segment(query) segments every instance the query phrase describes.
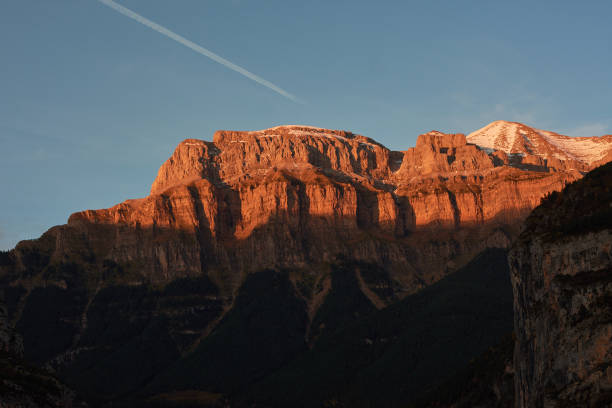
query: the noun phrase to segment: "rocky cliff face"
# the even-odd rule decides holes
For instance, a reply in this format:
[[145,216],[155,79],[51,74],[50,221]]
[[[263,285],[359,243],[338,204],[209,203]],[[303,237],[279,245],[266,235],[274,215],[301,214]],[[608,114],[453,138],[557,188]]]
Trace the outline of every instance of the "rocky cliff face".
[[585,178],[570,185],[560,193],[551,194],[528,218],[519,240],[512,250],[509,257],[514,290],[515,330],[517,337],[514,360],[516,375],[515,386],[517,407],[608,407],[612,402],[612,163],[590,172]]
[[515,168],[467,141],[465,136],[432,132],[419,136],[416,147],[403,152],[394,152],[368,138],[347,132],[296,126],[284,126],[256,132],[218,131],[211,142],[190,139],[181,143],[172,156],[160,169],[148,198],[128,201],[106,210],[87,211],[71,215],[67,225],[50,231],[51,258],[57,260],[68,257],[76,250],[99,259],[108,259],[118,263],[137,263],[145,268],[149,278],[159,281],[205,273],[215,276],[231,270],[236,282],[240,282],[247,272],[265,268],[293,267],[333,261],[340,256],[386,265],[405,292],[409,292],[448,273],[462,256],[476,253],[488,246],[505,246],[509,241],[509,228],[536,206],[543,194],[558,189],[581,175],[577,172],[533,172]]

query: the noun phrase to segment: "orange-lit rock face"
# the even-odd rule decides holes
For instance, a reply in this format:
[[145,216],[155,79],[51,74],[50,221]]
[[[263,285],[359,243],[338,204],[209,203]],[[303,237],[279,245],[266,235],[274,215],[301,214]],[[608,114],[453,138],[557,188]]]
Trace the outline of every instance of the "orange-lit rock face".
[[348,132],[296,126],[288,126],[253,132],[217,131],[212,142],[190,139],[180,143],[171,157],[161,167],[148,198],[128,201],[106,210],[87,211],[71,215],[67,226],[51,231],[56,237],[55,257],[63,257],[82,236],[96,258],[138,264],[154,280],[203,273],[221,273],[225,282],[239,282],[246,273],[264,268],[302,268],[333,261],[340,256],[384,265],[407,293],[438,279],[487,246],[506,246],[513,233],[513,228],[539,201],[543,195],[581,176],[577,171],[528,171],[512,167],[504,152],[488,153],[467,141],[464,135],[432,132],[419,136],[416,146],[404,152],[391,151],[373,140]]
[[[383,146],[365,137],[346,132],[307,127],[291,126],[279,127],[257,132],[217,131],[214,136],[213,143],[190,139],[179,144],[172,157],[162,166],[152,187],[151,193],[158,193],[177,183],[184,183],[194,178],[202,178],[230,183],[242,177],[252,178],[264,174],[272,168],[294,170],[310,167],[369,177],[382,178],[389,176],[389,162],[391,152]],[[402,153],[395,153],[400,159]]]
[[483,151],[474,145],[468,145],[465,136],[461,134],[445,134],[434,131],[419,136],[415,147],[407,150],[404,155],[401,168],[395,178],[400,183],[404,182],[411,177],[417,176],[441,174],[467,174],[494,168],[493,160]]

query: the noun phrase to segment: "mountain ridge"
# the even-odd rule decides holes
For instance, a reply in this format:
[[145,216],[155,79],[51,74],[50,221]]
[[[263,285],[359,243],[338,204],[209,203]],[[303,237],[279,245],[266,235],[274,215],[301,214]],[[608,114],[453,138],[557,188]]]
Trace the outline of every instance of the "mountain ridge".
[[[90,237],[105,236],[104,242],[92,242],[87,246],[99,258],[110,258],[116,262],[143,261],[159,279],[170,279],[173,270],[189,275],[216,268],[241,271],[240,277],[249,270],[310,264],[314,258],[329,262],[338,254],[383,264],[393,271],[414,271],[395,276],[410,293],[423,280],[430,282],[448,272],[448,265],[459,252],[475,253],[473,249],[461,248],[470,240],[451,238],[463,229],[476,229],[479,242],[468,244],[481,250],[484,242],[505,246],[509,241],[503,225],[513,225],[539,203],[542,195],[580,177],[578,171],[553,169],[542,166],[534,168],[511,162],[469,143],[463,134],[446,134],[434,131],[419,136],[415,147],[402,152],[392,151],[371,139],[349,132],[293,125],[252,132],[216,131],[212,142],[188,139],[180,143],[170,158],[161,166],[148,197],[125,202],[105,210],[90,210],[73,214],[59,236],[69,231],[80,231]],[[447,255],[436,261],[433,247],[418,254],[405,255],[418,230],[432,241],[441,230],[449,230],[452,247]],[[364,246],[357,255],[351,242],[361,242]],[[286,249],[277,247],[270,237],[285,243]],[[426,264],[431,276],[421,275]]]
[[[179,144],[170,158],[160,167],[148,197],[126,201],[108,209],[82,211],[71,215],[66,225],[51,228],[39,241],[25,241],[16,247],[16,253],[44,243],[52,263],[76,256],[139,266],[148,279],[164,281],[207,273],[228,285],[229,294],[234,291],[249,271],[268,268],[304,266],[319,262],[332,262],[339,255],[385,265],[397,283],[398,293],[411,293],[451,272],[486,247],[507,247],[520,219],[538,204],[542,196],[580,177],[580,171],[548,167],[546,162],[536,166],[510,160],[500,151],[489,152],[469,142],[464,134],[449,134],[433,131],[418,136],[416,146],[403,151],[392,151],[372,139],[346,131],[291,125],[251,132],[235,131],[216,131],[212,142],[188,138]],[[445,248],[439,257],[441,241]],[[284,247],[276,246],[275,241],[284,243]]]
[[[160,169],[148,197],[124,202],[107,209],[72,213],[67,224],[53,227],[37,240],[22,241],[10,252],[0,254],[0,282],[7,293],[11,323],[23,337],[26,358],[53,367],[69,385],[98,401],[111,401],[143,391],[159,373],[185,358],[211,353],[213,345],[224,350],[218,361],[227,362],[224,378],[234,378],[231,355],[219,332],[258,332],[258,321],[273,322],[273,326],[250,344],[268,344],[273,337],[287,355],[270,366],[251,365],[239,384],[247,385],[338,330],[409,296],[456,272],[485,251],[506,250],[519,233],[520,223],[544,196],[583,176],[581,172],[559,162],[519,160],[499,151],[488,151],[468,142],[465,135],[433,131],[418,136],[416,146],[397,153],[370,139],[350,132],[298,126],[283,126],[255,132],[216,131],[212,142],[193,139],[183,140]],[[209,372],[198,389],[215,393],[220,378]],[[278,322],[291,321],[297,315],[300,323],[276,336]],[[279,299],[286,299],[291,308],[276,311]],[[490,265],[506,258],[498,253],[490,259]]]

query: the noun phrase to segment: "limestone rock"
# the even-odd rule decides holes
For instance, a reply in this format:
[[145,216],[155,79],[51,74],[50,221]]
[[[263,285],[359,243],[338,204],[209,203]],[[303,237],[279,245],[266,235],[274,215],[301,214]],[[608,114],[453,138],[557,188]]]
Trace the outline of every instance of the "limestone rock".
[[516,344],[514,358],[515,372],[516,407],[606,407],[612,405],[612,324],[610,319],[612,312],[612,163],[590,172],[584,179],[570,185],[560,193],[551,194],[529,217],[519,240],[512,250],[509,257],[514,294]]

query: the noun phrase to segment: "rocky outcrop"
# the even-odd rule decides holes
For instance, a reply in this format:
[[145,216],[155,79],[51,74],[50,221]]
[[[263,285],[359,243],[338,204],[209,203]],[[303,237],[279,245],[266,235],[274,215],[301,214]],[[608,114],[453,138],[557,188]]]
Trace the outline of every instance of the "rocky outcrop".
[[606,407],[612,405],[612,163],[590,172],[585,178],[570,185],[560,193],[553,193],[528,218],[519,240],[512,250],[509,257],[514,294],[516,344],[514,358],[515,372],[516,407]]
[[404,154],[401,167],[395,179],[399,181],[403,179],[418,176],[437,174],[460,173],[475,173],[494,168],[494,162],[486,153],[473,144],[468,144],[464,134],[445,134],[435,131],[419,136],[415,147],[407,150]]

